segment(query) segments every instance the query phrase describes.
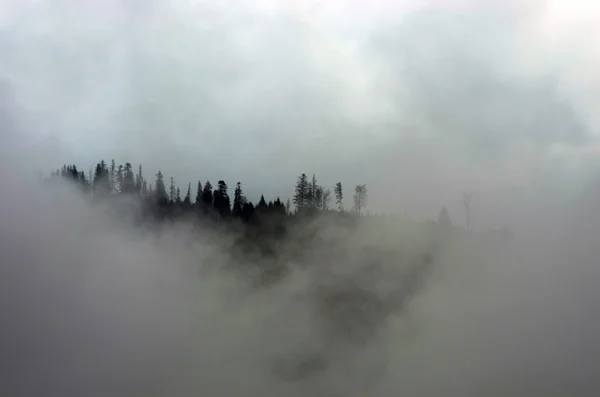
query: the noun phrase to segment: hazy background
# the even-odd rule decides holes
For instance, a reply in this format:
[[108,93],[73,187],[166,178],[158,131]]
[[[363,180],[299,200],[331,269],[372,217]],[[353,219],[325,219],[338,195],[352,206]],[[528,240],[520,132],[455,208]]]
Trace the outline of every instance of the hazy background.
[[166,176],[174,176],[183,189],[188,182],[223,179],[230,183],[244,181],[250,200],[261,194],[290,198],[296,175],[315,172],[323,184],[332,185],[339,179],[348,187],[367,182],[371,195],[370,210],[435,217],[444,203],[455,218],[460,215],[462,190],[474,191],[474,227],[489,228],[518,217],[510,200],[532,187],[560,186],[559,192],[572,191],[597,167],[597,119],[599,51],[593,45],[600,33],[594,23],[600,11],[593,1],[372,1],[285,2],[277,1],[91,1],[43,0],[26,2],[4,1],[0,4],[0,77],[11,86],[23,127],[35,136],[46,154],[37,160],[44,171],[66,162],[88,168],[101,158],[116,157],[118,162],[142,163],[151,174],[161,167]]
[[[598,70],[599,7],[591,1],[329,2],[221,1],[101,1],[49,1],[0,2],[1,143],[0,148],[0,318],[0,391],[11,397],[150,395],[184,397],[201,392],[219,396],[325,395],[323,384],[342,391],[359,391],[363,375],[388,352],[389,368],[370,395],[386,397],[403,393],[427,396],[596,396],[599,356],[598,286],[599,185],[594,173],[598,170]],[[168,229],[158,238],[115,227],[99,207],[92,209],[81,197],[63,190],[42,190],[29,178],[66,162],[85,167],[115,156],[118,162],[143,163],[147,175],[159,167],[184,187],[189,179],[242,181],[251,200],[259,195],[290,197],[297,174],[316,172],[323,185],[342,180],[347,189],[357,183],[368,183],[371,209],[434,218],[445,203],[455,221],[462,222],[461,192],[472,189],[475,228],[513,226],[520,231],[510,245],[483,244],[479,237],[442,241],[436,257],[436,272],[404,315],[390,320],[388,339],[376,340],[374,353],[339,360],[355,375],[338,377],[329,371],[320,380],[291,385],[275,380],[268,371],[276,353],[294,352],[297,340],[318,338],[317,326],[303,317],[306,306],[293,299],[296,290],[310,289],[306,273],[294,274],[279,286],[248,296],[240,279],[217,270],[229,260],[226,246],[192,235],[184,228]],[[390,234],[389,240],[420,248],[427,242]],[[188,272],[205,271],[199,279]]]

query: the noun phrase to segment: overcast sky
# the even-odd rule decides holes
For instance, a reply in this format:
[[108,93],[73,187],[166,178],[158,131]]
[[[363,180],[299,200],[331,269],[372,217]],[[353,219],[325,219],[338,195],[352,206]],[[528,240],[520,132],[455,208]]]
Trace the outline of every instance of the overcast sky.
[[144,0],[0,0],[0,77],[10,93],[4,100],[22,136],[37,144],[35,166],[46,170],[68,161],[88,168],[102,158],[145,165],[147,177],[160,169],[168,176],[174,176],[183,190],[191,182],[224,179],[232,186],[241,179],[251,200],[262,192],[269,196],[291,197],[297,174],[314,172],[323,184],[331,186],[340,179],[346,187],[347,206],[351,205],[351,187],[360,182],[369,185],[370,209],[433,218],[445,204],[456,222],[462,222],[460,201],[463,190],[472,190],[476,207],[475,225],[498,228],[519,215],[511,201],[517,194],[543,198],[550,184],[562,192],[576,192],[597,165],[599,120],[593,113],[599,108],[600,30],[594,23],[600,16],[600,6],[591,0],[508,1],[482,0],[330,0],[326,1],[228,0]]

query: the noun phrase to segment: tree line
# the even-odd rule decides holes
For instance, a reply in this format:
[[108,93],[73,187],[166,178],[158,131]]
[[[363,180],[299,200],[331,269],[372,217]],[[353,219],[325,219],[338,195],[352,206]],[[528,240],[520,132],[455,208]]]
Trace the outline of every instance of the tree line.
[[[266,214],[277,214],[282,216],[309,215],[325,212],[335,211],[358,215],[362,215],[367,206],[368,198],[367,184],[355,185],[352,208],[347,212],[344,206],[344,191],[342,182],[337,182],[332,190],[319,184],[315,174],[310,179],[304,172],[299,176],[294,186],[293,196],[284,203],[280,197],[267,201],[262,194],[257,204],[248,200],[239,181],[234,185],[233,198],[230,197],[228,184],[223,180],[218,180],[215,187],[208,179],[204,182],[198,180],[192,189],[192,181],[188,185],[184,195],[177,185],[174,177],[170,177],[167,182],[160,169],[154,176],[152,182],[146,178],[141,163],[135,171],[131,163],[117,164],[114,159],[109,164],[102,159],[87,174],[75,165],[65,165],[50,173],[50,180],[61,179],[76,184],[89,197],[94,200],[105,200],[115,196],[135,197],[151,208],[187,211],[194,209],[206,214],[217,214],[224,218],[233,217],[248,221],[254,218],[257,213]],[[330,207],[335,197],[335,208]]]

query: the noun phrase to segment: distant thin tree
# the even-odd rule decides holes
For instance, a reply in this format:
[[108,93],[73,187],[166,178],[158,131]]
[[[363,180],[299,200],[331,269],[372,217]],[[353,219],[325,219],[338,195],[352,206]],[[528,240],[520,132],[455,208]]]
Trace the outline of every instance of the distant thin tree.
[[141,195],[143,198],[147,198],[149,194],[148,185],[146,180],[144,179],[142,183],[141,194]]
[[178,186],[176,189],[175,204],[179,206],[183,205],[182,204],[181,194],[180,189]]
[[197,191],[195,201],[195,205],[199,207],[201,205],[202,201],[203,187],[201,181],[198,181],[197,186]]
[[185,197],[183,201],[183,204],[187,207],[191,206],[191,182],[189,182],[187,191]]
[[357,215],[361,215],[362,211],[366,206],[368,197],[368,192],[366,184],[360,184],[355,186],[354,203],[354,211]]
[[322,187],[321,189],[322,192],[321,197],[321,210],[324,211],[328,211],[331,199],[331,193],[330,189],[325,189],[324,191]]
[[309,202],[309,183],[307,177],[304,172],[298,179],[296,183],[295,189],[295,193],[293,197],[293,201],[296,207],[296,211],[301,212],[306,209]]
[[[123,168],[119,170],[120,180],[120,191],[122,194],[126,194],[130,195],[136,192],[136,187],[135,178],[132,167],[131,163],[127,162]],[[137,191],[139,194],[139,189]]]
[[123,173],[124,169],[123,165],[118,165],[115,178],[116,180],[116,194],[121,194],[123,191],[123,183],[124,175]]
[[334,193],[336,198],[336,203],[337,207],[340,212],[343,212],[344,209],[343,204],[343,191],[342,184],[341,182],[337,182],[334,189]]
[[116,163],[114,159],[111,160],[110,172],[109,176],[111,189],[111,194],[116,195],[118,194],[118,189],[117,182],[116,177],[117,179],[117,170]]
[[174,204],[176,197],[176,187],[174,177],[170,177],[169,199],[169,204]]
[[238,217],[242,217],[243,208],[244,202],[244,197],[241,185],[241,182],[238,181],[235,188],[234,193],[233,208],[232,212],[233,216]]
[[140,164],[138,168],[138,172],[136,175],[135,186],[136,184],[136,191],[141,195],[143,195],[143,189],[144,179],[142,169],[142,165]]

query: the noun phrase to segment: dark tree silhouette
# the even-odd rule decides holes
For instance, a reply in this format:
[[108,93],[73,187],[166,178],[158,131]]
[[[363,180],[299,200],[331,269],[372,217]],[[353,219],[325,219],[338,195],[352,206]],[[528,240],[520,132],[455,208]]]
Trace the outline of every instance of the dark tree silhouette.
[[93,179],[93,194],[95,199],[103,199],[111,195],[111,182],[109,178],[109,170],[103,159],[101,162],[96,165],[94,174]]
[[231,205],[230,198],[228,194],[228,187],[226,183],[221,179],[218,183],[217,188],[213,194],[213,204],[215,209],[220,215],[225,216],[231,214]]
[[202,203],[202,197],[203,189],[201,181],[198,181],[197,188],[196,198],[195,200],[195,204],[198,208]]
[[354,210],[357,215],[361,215],[362,211],[366,206],[368,197],[368,193],[367,188],[365,184],[359,184],[361,185],[356,185],[355,189],[354,202]]
[[301,213],[306,210],[310,203],[310,190],[309,183],[307,177],[304,172],[298,179],[295,188],[295,193],[293,199],[293,201],[296,207],[296,212]]
[[164,178],[162,173],[160,169],[156,175],[155,188],[154,197],[155,195],[155,202],[159,205],[164,206],[169,203],[169,196],[167,195],[166,188],[164,182]]
[[344,209],[343,204],[343,191],[342,184],[341,182],[337,182],[334,189],[334,193],[336,198],[336,204],[339,211],[343,212]]
[[213,205],[213,195],[211,182],[207,180],[203,188],[202,199],[202,201],[205,211],[208,211]]
[[170,177],[169,197],[169,200],[170,204],[174,204],[176,199],[176,192],[177,194],[176,187],[174,177]]
[[189,208],[191,205],[191,182],[189,182],[187,191],[183,201],[183,203],[186,208]]
[[234,192],[233,208],[232,212],[233,216],[238,217],[242,217],[244,202],[245,198],[241,187],[241,182],[238,181]]
[[122,171],[122,178],[120,184],[120,190],[121,194],[133,195],[137,191],[139,194],[139,189],[137,189],[135,181],[135,177],[133,171],[131,163],[126,163]]

